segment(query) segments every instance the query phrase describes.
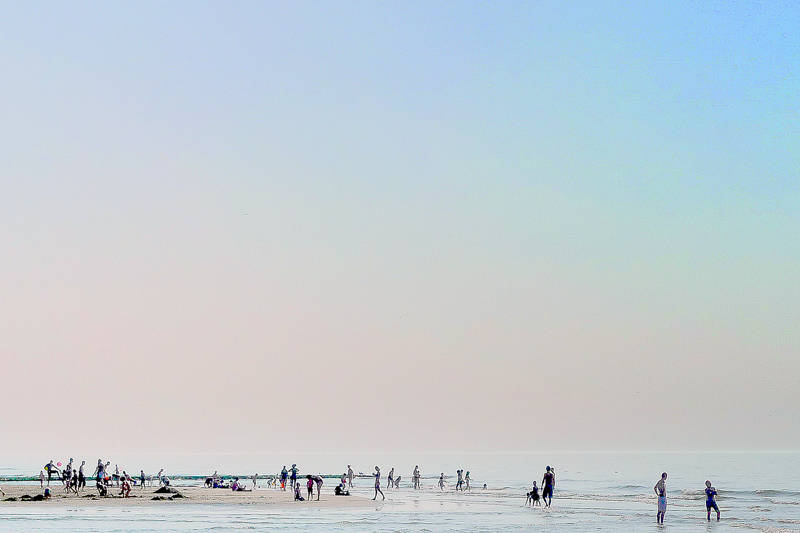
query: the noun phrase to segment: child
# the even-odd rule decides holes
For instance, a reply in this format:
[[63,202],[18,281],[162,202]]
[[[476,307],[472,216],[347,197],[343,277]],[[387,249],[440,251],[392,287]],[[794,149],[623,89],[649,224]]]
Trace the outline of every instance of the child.
[[440,488],[441,491],[443,491],[445,482],[444,481],[444,475],[445,474],[441,473],[440,478],[438,484]]
[[121,490],[120,495],[121,495],[126,498],[128,498],[130,494],[131,489],[131,485],[129,481],[126,477],[122,477],[121,480],[122,480],[121,485]]
[[531,493],[531,505],[537,505],[541,506],[541,504],[537,485],[536,481],[534,481]]
[[[297,501],[304,501],[304,499],[301,495],[300,490],[300,482],[296,483],[294,488],[295,494],[294,500]],[[285,482],[283,479],[281,482],[282,487],[285,486]]]
[[314,481],[311,476],[312,475],[307,475],[307,484],[308,500],[311,501],[313,496],[313,491]]
[[705,485],[706,486],[705,493],[707,498],[706,502],[707,512],[707,519],[710,523],[710,515],[712,507],[716,511],[717,517],[717,521],[721,520],[720,519],[720,511],[714,497],[718,494],[717,493],[716,489],[712,486],[710,480],[706,480]]
[[40,476],[39,474],[40,484],[40,488],[44,488],[44,480],[45,478],[44,473],[41,469],[40,471]]

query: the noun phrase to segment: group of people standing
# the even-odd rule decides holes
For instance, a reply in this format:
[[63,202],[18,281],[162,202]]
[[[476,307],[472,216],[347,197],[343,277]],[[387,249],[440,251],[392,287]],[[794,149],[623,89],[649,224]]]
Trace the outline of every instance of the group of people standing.
[[[49,487],[53,478],[62,482],[65,492],[78,494],[86,487],[86,478],[85,471],[86,461],[82,461],[78,468],[73,468],[74,459],[70,458],[63,470],[59,468],[63,463],[56,463],[51,459],[40,472],[39,477],[41,488]],[[148,478],[142,469],[138,479],[133,478],[124,470],[120,473],[119,466],[115,465],[114,473],[109,473],[110,461],[104,462],[98,458],[98,463],[91,476],[95,479],[97,492],[101,496],[107,496],[112,483],[121,489],[120,496],[128,497],[132,487],[138,483],[141,487],[145,486],[148,479],[152,481],[152,476]],[[160,485],[168,485],[170,480],[163,475],[163,468],[157,475]]]
[[541,506],[541,501],[544,501],[546,507],[550,507],[552,500],[555,483],[555,469],[547,465],[542,481],[542,494],[540,499],[539,488],[536,481],[533,482],[532,490],[526,494],[526,505],[536,506],[535,505]]

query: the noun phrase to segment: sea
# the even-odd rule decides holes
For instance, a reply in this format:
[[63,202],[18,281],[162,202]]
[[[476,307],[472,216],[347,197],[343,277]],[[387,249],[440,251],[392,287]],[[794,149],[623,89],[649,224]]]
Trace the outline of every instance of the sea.
[[[126,457],[120,468],[132,472],[153,473],[163,466],[175,485],[200,485],[202,480],[181,477],[213,473],[244,475],[277,473],[283,465],[297,464],[301,472],[338,475],[349,465],[366,476],[379,464],[387,501],[364,508],[330,509],[307,505],[265,506],[237,504],[195,504],[165,505],[159,501],[149,505],[99,507],[0,502],[0,532],[39,531],[126,532],[251,531],[360,532],[498,532],[521,531],[568,532],[740,532],[753,531],[771,533],[800,531],[800,452],[657,452],[485,453],[452,453],[429,454],[398,453],[345,456],[333,454],[282,454],[278,455],[202,454],[147,458],[148,464],[139,466]],[[525,506],[526,494],[534,480],[540,483],[546,466],[556,469],[555,493],[551,508]],[[656,524],[656,503],[653,488],[663,471],[668,472],[668,508],[664,525]],[[717,490],[722,521],[706,521],[704,482],[710,479]],[[27,464],[0,465],[0,478],[36,475],[49,458]],[[455,491],[455,475],[458,468],[470,471],[472,491]],[[354,497],[373,498],[372,478],[358,477]],[[386,489],[385,477],[391,467],[402,477],[400,489]],[[417,464],[423,476],[421,490],[411,489],[411,473]],[[440,473],[446,474],[447,485],[443,491],[437,486]],[[325,486],[331,491],[336,484],[331,479]],[[86,458],[88,465],[96,464],[97,458]]]

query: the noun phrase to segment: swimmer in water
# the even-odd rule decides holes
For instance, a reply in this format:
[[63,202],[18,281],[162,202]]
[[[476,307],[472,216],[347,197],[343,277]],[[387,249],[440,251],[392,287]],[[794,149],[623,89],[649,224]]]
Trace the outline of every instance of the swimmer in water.
[[372,500],[376,500],[378,493],[382,495],[383,500],[385,500],[385,496],[382,491],[380,485],[380,470],[378,466],[375,466],[375,472],[374,476],[375,480],[375,495]]
[[717,517],[717,521],[720,521],[720,511],[715,499],[717,492],[708,479],[705,483],[706,504],[707,510],[707,521],[711,521],[711,509],[713,508],[716,512]]
[[657,522],[663,525],[667,504],[667,494],[666,485],[667,473],[663,472],[660,480],[659,480],[654,487],[654,491],[657,496]]

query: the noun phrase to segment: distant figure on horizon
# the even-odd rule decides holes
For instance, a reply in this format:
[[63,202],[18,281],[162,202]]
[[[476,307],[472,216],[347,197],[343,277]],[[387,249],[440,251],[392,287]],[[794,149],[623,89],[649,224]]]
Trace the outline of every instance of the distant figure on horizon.
[[705,485],[706,502],[707,512],[707,521],[711,522],[710,521],[711,517],[710,513],[712,508],[716,511],[717,517],[717,521],[720,521],[720,511],[718,506],[715,500],[715,496],[717,495],[717,491],[712,485],[710,480],[706,480]]
[[413,482],[414,489],[417,490],[420,488],[420,474],[418,465],[416,465],[412,474]]
[[663,472],[660,480],[659,480],[654,487],[654,491],[657,496],[657,522],[663,525],[667,504],[667,494],[666,485],[667,473]]
[[553,471],[550,466],[546,466],[546,471],[543,477],[542,484],[543,487],[542,492],[542,499],[544,500],[546,507],[550,507],[552,500],[555,481],[555,475]]
[[440,488],[440,491],[443,491],[445,482],[444,479],[444,473],[441,473],[438,484]]
[[351,467],[348,463],[347,468],[347,475],[349,487],[352,488],[353,486],[353,481],[354,473]]
[[374,473],[375,481],[375,494],[372,500],[376,500],[378,493],[380,493],[384,501],[385,500],[385,496],[381,489],[380,484],[380,470],[378,466],[375,466],[375,475]]

